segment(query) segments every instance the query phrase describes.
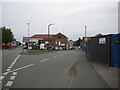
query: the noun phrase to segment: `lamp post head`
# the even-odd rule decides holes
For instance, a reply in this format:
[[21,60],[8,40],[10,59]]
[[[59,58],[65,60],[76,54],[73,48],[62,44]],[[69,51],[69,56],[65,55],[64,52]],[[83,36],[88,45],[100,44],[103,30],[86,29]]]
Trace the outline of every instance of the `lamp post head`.
[[48,26],[54,25],[54,23],[50,24]]

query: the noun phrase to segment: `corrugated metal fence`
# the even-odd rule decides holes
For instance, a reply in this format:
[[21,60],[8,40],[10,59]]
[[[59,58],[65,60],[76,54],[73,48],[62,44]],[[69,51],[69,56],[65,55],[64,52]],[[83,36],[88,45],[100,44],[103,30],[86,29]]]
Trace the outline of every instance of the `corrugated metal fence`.
[[96,62],[107,64],[113,66],[119,67],[120,65],[120,56],[119,58],[120,54],[120,46],[119,42],[120,38],[120,34],[111,35],[110,33],[110,35],[106,35],[97,37],[92,37],[92,38],[87,44],[85,48],[86,48],[85,53],[86,51],[86,54],[91,61]]
[[119,44],[120,38],[120,34],[116,34],[118,35],[112,35],[111,40],[111,65],[113,66],[120,67],[120,42]]

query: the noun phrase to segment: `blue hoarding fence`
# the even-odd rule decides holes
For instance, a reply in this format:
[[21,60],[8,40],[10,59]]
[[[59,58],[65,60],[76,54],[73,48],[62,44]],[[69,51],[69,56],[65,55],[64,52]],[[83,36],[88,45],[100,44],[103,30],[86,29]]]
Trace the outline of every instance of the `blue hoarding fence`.
[[120,67],[120,34],[115,34],[117,35],[112,35],[111,40],[111,65],[116,67]]

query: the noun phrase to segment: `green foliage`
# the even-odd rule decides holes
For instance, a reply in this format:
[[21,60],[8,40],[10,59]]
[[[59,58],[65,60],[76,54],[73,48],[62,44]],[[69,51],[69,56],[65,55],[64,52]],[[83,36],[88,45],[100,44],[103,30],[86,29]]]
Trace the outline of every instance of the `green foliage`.
[[73,42],[73,45],[76,46],[80,46],[81,38],[77,39],[79,40]]
[[74,42],[73,40],[69,40],[69,41]]
[[1,27],[0,30],[2,30],[2,43],[6,44],[13,41],[14,37],[12,32],[11,29],[9,29],[5,27]]
[[69,43],[70,41],[73,45],[74,41],[73,40],[69,40]]

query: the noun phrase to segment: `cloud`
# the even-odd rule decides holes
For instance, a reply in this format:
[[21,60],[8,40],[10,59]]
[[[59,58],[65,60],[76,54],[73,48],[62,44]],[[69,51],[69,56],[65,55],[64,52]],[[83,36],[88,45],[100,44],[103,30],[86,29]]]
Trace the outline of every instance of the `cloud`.
[[50,32],[53,33],[63,32],[66,35],[71,39],[75,40],[76,39],[79,37],[83,37],[84,35],[84,27],[86,24],[87,28],[87,35],[89,36],[94,35],[100,32],[104,34],[111,33],[116,33],[117,31],[117,13],[118,15],[117,8],[118,10],[117,3],[115,2],[110,2],[108,3],[104,2],[100,3],[96,2],[72,2],[74,3],[67,2],[55,3],[57,2],[50,3],[46,2],[48,3],[41,2],[39,3],[33,2],[35,3],[26,3],[24,2],[20,3],[11,2],[13,3],[5,2],[3,4],[3,24],[8,27],[10,27],[13,31],[15,35],[15,36],[18,40],[22,40],[23,35],[24,36],[27,36],[27,23],[29,20],[30,24],[30,35],[32,35],[38,33],[47,33],[47,25],[51,23],[55,23],[55,25],[53,26],[51,26]]

